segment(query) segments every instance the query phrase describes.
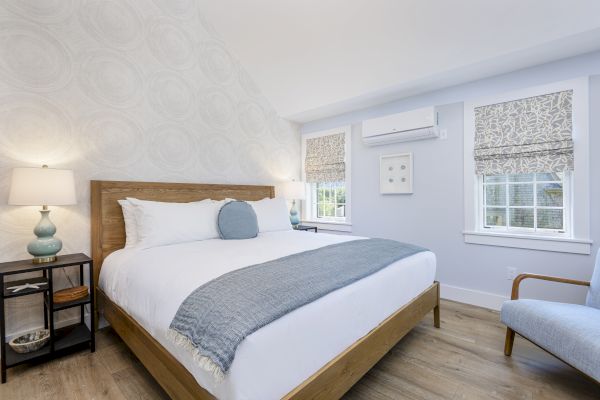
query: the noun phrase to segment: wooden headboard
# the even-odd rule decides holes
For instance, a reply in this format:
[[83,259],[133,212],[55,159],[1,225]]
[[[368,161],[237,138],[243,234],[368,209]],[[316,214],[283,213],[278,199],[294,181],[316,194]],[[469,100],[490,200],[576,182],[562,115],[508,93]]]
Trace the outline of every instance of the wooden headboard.
[[229,198],[244,200],[259,200],[266,197],[274,198],[274,186],[207,184],[173,183],[134,182],[117,181],[91,181],[91,244],[94,272],[94,281],[96,286],[104,258],[114,251],[123,248],[125,243],[125,234],[123,214],[118,200],[130,197],[146,200],[173,202],[187,202],[203,200],[208,198],[218,200]]

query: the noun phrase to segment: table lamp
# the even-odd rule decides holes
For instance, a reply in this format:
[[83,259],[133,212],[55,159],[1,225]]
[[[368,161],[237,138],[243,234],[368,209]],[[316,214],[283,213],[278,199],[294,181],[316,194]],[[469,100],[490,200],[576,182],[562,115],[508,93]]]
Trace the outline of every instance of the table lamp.
[[292,206],[290,210],[290,220],[291,224],[295,227],[301,223],[298,216],[298,212],[296,208],[296,200],[303,200],[306,196],[305,183],[300,181],[289,181],[291,182],[286,182],[281,186],[282,196],[288,200],[292,200]]
[[56,254],[62,249],[62,241],[54,236],[56,232],[56,227],[49,218],[50,211],[47,206],[62,205],[71,205],[76,204],[76,198],[73,171],[64,169],[52,169],[45,165],[40,168],[13,168],[8,204],[26,206],[42,206],[41,219],[32,232],[38,237],[31,241],[27,247],[28,252],[34,256],[33,263],[37,264],[56,261]]

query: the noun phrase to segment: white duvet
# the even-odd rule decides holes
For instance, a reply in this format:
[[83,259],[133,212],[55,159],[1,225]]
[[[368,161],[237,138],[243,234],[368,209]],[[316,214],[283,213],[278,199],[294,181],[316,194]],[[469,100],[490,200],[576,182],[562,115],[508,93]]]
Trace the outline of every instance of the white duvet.
[[122,308],[168,350],[188,369],[201,385],[219,399],[238,399],[261,400],[281,398],[354,342],[362,337],[395,311],[418,295],[434,281],[436,262],[435,255],[430,252],[422,252],[399,261],[376,273],[298,309],[264,327],[247,337],[237,349],[235,359],[224,381],[217,383],[210,374],[195,364],[191,355],[169,341],[166,337],[167,330],[179,306],[190,293],[199,286],[229,271],[327,245],[362,238],[358,237],[294,231],[260,233],[257,238],[237,241],[214,239],[139,250],[134,248],[123,249],[110,254],[104,262],[100,275],[99,286],[110,299]]

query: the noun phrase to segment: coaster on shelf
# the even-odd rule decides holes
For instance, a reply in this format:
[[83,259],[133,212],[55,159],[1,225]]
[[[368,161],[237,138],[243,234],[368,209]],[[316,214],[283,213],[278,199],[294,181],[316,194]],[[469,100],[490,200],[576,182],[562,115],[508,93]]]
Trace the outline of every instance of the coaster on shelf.
[[54,292],[53,299],[54,303],[63,303],[78,300],[84,298],[88,295],[88,287],[84,285],[66,289],[64,289]]

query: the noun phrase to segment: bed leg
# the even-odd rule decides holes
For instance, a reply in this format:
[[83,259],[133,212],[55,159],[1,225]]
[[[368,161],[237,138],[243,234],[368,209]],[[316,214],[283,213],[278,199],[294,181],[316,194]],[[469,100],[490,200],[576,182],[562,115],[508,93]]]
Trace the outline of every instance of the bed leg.
[[433,310],[434,314],[434,325],[436,328],[440,328],[440,287],[438,282],[437,284],[437,294],[436,305]]
[[507,356],[511,356],[512,353],[515,336],[515,331],[510,328],[507,328],[505,344],[504,353]]

